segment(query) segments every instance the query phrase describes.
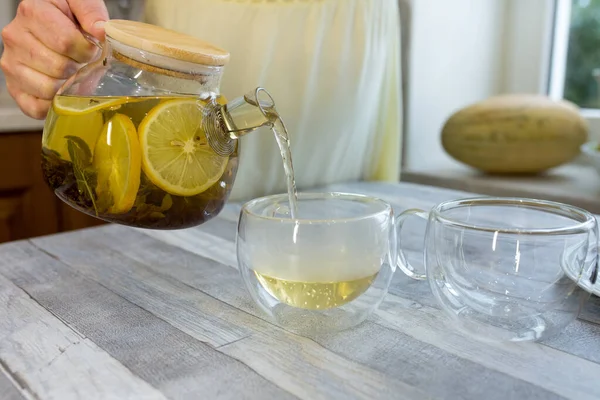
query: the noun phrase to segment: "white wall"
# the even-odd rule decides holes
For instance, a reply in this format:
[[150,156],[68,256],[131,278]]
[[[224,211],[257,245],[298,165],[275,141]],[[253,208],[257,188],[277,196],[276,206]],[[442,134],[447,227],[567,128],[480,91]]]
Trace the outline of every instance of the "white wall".
[[411,46],[408,92],[408,106],[405,159],[405,168],[412,169],[432,168],[457,164],[445,152],[441,146],[440,135],[443,124],[452,113],[469,104],[503,92],[544,92],[547,77],[543,72],[547,61],[549,44],[547,26],[550,22],[552,0],[413,0]]
[[546,94],[548,87],[549,72],[552,43],[552,37],[551,33],[554,20],[554,0],[510,0],[507,4],[506,17],[504,29],[504,62],[503,91],[513,93],[542,93]]
[[412,21],[411,55],[409,72],[408,119],[405,159],[405,165],[410,168],[419,168],[451,162],[443,150],[439,138],[442,125],[452,112],[468,104],[487,97],[492,94],[499,92],[502,84],[502,66],[504,20],[506,12],[506,0],[418,0],[413,2]]

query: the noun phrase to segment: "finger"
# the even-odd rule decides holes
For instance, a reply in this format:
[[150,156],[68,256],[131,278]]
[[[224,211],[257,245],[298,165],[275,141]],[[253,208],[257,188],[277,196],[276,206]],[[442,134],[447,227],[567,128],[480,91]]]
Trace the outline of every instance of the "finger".
[[79,63],[85,63],[90,61],[94,57],[97,52],[97,48],[87,40],[79,30],[73,21],[70,19],[54,5],[45,1],[35,0],[27,0],[21,2],[18,8],[17,17],[25,29],[30,32],[42,43],[47,47],[57,53],[70,58]]
[[9,68],[6,72],[8,80],[13,80],[18,87],[19,91],[24,92],[42,100],[51,100],[59,89],[64,84],[64,80],[54,79],[31,68],[23,64],[16,64],[14,68]]
[[57,53],[51,50],[33,36],[29,31],[22,35],[20,46],[23,51],[15,52],[14,56],[16,61],[28,66],[35,70],[52,78],[59,79],[66,79],[73,75],[82,66],[72,59]]
[[7,82],[7,89],[9,93],[13,98],[23,113],[28,116],[35,119],[41,120],[45,119],[51,106],[51,101],[38,99],[31,95],[14,89],[14,88],[11,84]]
[[104,22],[108,21],[109,17],[106,6],[103,0],[67,0],[71,10],[84,31],[85,31],[91,34],[99,40],[104,40]]

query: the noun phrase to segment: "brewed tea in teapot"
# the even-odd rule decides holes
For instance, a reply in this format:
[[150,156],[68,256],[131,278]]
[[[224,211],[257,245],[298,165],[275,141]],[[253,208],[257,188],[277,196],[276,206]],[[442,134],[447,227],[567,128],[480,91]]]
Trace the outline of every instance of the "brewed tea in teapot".
[[80,211],[103,220],[138,227],[157,229],[178,229],[200,224],[219,214],[228,198],[238,169],[239,137],[262,126],[271,126],[275,131],[284,156],[289,154],[286,131],[270,96],[261,88],[228,103],[220,93],[219,87],[224,67],[230,58],[227,52],[201,40],[169,30],[134,21],[112,20],[105,24],[106,40],[103,44],[96,43],[102,50],[101,58],[83,68],[65,83],[54,99],[45,124],[42,142],[42,166],[45,180],[60,199]]

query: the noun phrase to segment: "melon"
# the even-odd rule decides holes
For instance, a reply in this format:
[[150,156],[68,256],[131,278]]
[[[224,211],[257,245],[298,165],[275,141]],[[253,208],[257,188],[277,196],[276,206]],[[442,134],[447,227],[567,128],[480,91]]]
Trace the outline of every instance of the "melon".
[[581,116],[579,108],[574,104],[565,100],[553,100],[543,95],[514,94],[495,96],[466,107],[451,115],[442,128],[441,140],[444,150],[455,160],[487,173],[508,174],[527,174],[538,173],[571,161],[579,155],[581,145],[587,141],[589,128],[586,120]]

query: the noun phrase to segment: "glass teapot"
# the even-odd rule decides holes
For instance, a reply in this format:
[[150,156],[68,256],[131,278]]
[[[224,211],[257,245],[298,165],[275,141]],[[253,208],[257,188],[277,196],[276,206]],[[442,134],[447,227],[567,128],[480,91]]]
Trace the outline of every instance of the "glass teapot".
[[55,97],[45,123],[42,141],[42,167],[45,180],[59,198],[77,210],[109,222],[151,229],[179,229],[201,224],[219,213],[228,199],[238,169],[239,137],[261,126],[271,124],[276,113],[272,99],[264,89],[259,88],[247,95],[228,102],[220,95],[219,88],[224,67],[230,58],[227,52],[203,41],[173,31],[134,21],[112,20],[105,24],[106,38],[104,44],[94,43],[103,50],[99,59],[85,66],[66,82]]

